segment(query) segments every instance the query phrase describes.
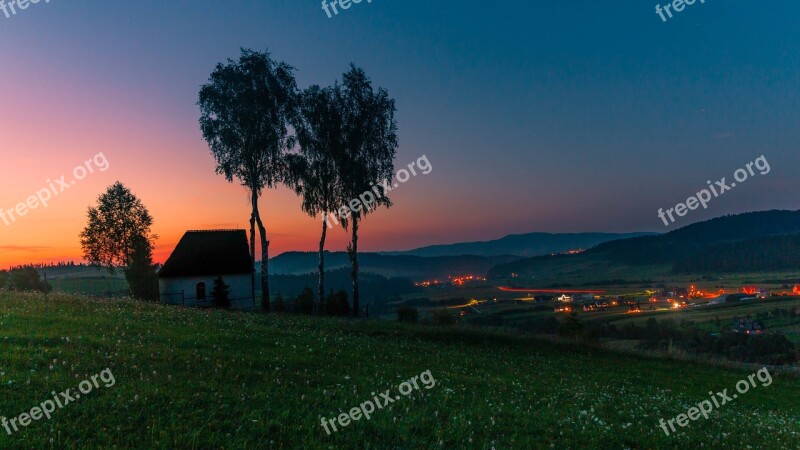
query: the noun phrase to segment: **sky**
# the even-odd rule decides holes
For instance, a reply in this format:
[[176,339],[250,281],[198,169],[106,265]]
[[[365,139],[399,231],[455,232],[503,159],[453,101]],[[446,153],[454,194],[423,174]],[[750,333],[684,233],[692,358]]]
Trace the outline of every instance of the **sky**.
[[[664,231],[717,216],[755,210],[799,209],[800,137],[800,3],[787,0],[764,2],[734,0],[697,2],[664,22],[655,11],[656,2],[543,1],[363,1],[329,18],[318,0],[96,2],[85,0],[49,0],[0,17],[0,207],[7,211],[53,183],[59,194],[6,224],[0,219],[0,265],[82,259],[78,235],[86,224],[86,210],[106,188],[119,179],[143,201],[155,219],[156,260],[163,262],[187,229],[248,228],[249,211],[247,190],[215,174],[215,164],[198,128],[197,94],[216,64],[238,56],[240,48],[266,51],[295,67],[299,87],[331,84],[353,63],[364,69],[375,85],[387,89],[396,102],[400,144],[395,165],[400,169],[425,154],[434,170],[413,177],[392,193],[395,206],[370,216],[360,229],[360,249],[368,251],[409,249],[424,245],[492,239],[515,233],[601,231],[609,232]],[[266,191],[259,204],[271,240],[270,255],[292,250],[313,250],[319,242],[320,222],[302,213],[298,196],[284,188]],[[715,180],[727,177],[764,154],[771,172],[755,176],[667,227],[657,215],[658,208],[671,208]],[[328,234],[329,250],[344,250],[349,234],[339,229]],[[90,160],[108,163],[77,181],[72,170]],[[63,175],[68,188],[55,182]]]

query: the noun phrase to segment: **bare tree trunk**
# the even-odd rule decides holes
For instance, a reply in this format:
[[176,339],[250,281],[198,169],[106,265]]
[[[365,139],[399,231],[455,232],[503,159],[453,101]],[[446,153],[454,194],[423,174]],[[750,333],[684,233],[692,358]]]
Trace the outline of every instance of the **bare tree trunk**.
[[324,247],[325,243],[328,224],[327,221],[327,216],[324,216],[321,237],[319,247],[319,285],[318,287],[319,291],[320,305],[320,315],[325,315],[324,287]]
[[358,240],[357,234],[358,228],[358,218],[353,215],[352,222],[352,241],[350,247],[350,258],[352,266],[352,270],[351,274],[353,285],[353,317],[359,317],[360,313],[359,308],[358,272],[357,248]]
[[252,300],[254,306],[255,296],[255,258],[256,260],[255,251],[255,210],[251,210],[250,227],[250,251],[252,266],[251,281],[251,285],[253,298]]
[[260,273],[262,294],[262,310],[267,313],[270,311],[270,297],[268,281],[268,253],[269,241],[267,240],[266,231],[259,214],[257,202],[258,198],[255,192],[253,192],[252,200],[254,217],[259,229],[262,249],[262,256]]

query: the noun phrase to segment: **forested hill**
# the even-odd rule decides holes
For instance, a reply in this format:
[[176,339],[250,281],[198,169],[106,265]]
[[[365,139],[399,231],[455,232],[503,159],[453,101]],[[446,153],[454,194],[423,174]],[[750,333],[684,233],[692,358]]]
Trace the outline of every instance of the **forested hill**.
[[700,273],[715,272],[722,273],[768,271],[774,271],[800,269],[800,234],[774,236],[743,241],[709,245],[701,252],[697,252],[677,258],[674,264],[675,271],[682,273]]
[[741,241],[800,233],[800,211],[792,211],[772,210],[773,211],[743,213],[738,215],[729,215],[690,225],[662,235],[642,237],[605,243],[590,249],[586,254],[603,254],[615,261],[633,264],[656,264],[676,261],[697,256],[701,251],[707,251],[709,246],[720,248],[726,244]]
[[557,259],[562,271],[586,271],[588,266],[597,271],[604,267],[668,265],[673,271],[683,273],[724,272],[754,272],[772,270],[789,270],[800,269],[800,211],[773,210],[724,216],[684,227],[662,235],[640,237],[603,243],[581,254],[531,258],[497,266],[490,271],[490,276],[505,277],[512,273],[535,277],[541,269]]

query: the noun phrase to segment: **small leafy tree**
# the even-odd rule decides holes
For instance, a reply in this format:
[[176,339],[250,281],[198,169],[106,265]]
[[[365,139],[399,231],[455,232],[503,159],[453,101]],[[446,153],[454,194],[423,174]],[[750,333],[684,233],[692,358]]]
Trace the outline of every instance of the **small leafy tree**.
[[436,309],[431,312],[431,319],[435,325],[446,326],[451,326],[457,324],[458,320],[456,316],[448,310],[443,308],[439,308],[441,309]]
[[4,270],[0,271],[0,289],[7,289],[9,286],[10,277],[8,272]]
[[91,264],[109,268],[113,272],[114,267],[125,267],[131,263],[136,246],[141,244],[143,239],[152,248],[152,241],[156,236],[151,236],[150,231],[153,220],[143,203],[131,191],[120,182],[116,182],[103,194],[99,196],[97,207],[89,207],[88,212],[88,222],[80,237],[85,259]]
[[99,196],[97,207],[88,208],[88,223],[80,235],[84,258],[91,264],[106,267],[113,273],[115,268],[126,267],[125,275],[134,297],[150,300],[158,297],[155,269],[152,263],[153,240],[158,237],[151,234],[152,218],[144,204],[126,187],[121,182],[117,182]]
[[214,301],[215,306],[219,308],[230,308],[231,304],[229,296],[230,292],[230,288],[224,281],[220,275],[214,281],[211,294]]
[[396,309],[397,319],[399,322],[412,323],[417,323],[419,318],[419,313],[418,309],[413,307],[407,306],[402,306]]

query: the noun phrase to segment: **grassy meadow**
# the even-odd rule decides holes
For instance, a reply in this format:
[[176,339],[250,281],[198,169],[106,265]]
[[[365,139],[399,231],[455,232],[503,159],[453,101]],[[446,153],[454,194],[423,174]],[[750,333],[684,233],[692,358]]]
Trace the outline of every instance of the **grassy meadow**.
[[[668,438],[658,426],[659,418],[670,419],[708,397],[708,392],[729,389],[753,371],[735,371],[693,363],[657,360],[554,344],[486,330],[401,325],[389,322],[327,319],[167,307],[123,300],[106,300],[62,294],[41,295],[0,292],[0,416],[15,417],[46,400],[109,367],[116,384],[100,388],[10,436],[0,428],[0,448],[229,448],[389,449],[514,448],[798,448],[800,380],[774,371],[772,385],[752,390]],[[418,391],[328,436],[320,424],[321,417],[331,418],[390,388],[395,393],[399,383],[429,369],[437,384]]]

